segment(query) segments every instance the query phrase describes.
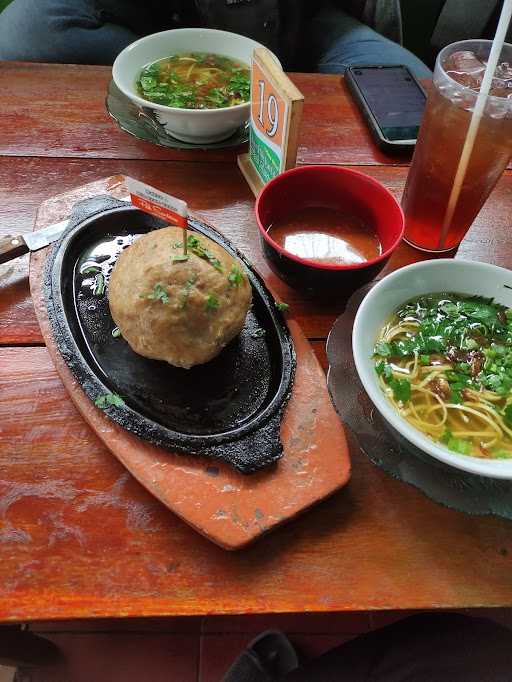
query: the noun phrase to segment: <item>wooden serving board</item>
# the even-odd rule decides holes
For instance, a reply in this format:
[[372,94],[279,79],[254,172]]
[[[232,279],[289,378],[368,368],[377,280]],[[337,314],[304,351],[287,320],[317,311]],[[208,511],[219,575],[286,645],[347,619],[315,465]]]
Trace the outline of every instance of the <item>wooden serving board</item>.
[[[350,463],[344,430],[329,397],[324,374],[308,341],[295,321],[288,318],[288,324],[294,343],[297,356],[297,369],[291,398],[286,408],[281,428],[281,437],[284,449],[283,457],[275,466],[252,475],[242,475],[227,465],[210,459],[180,455],[154,446],[138,438],[113,422],[86,397],[57,349],[50,329],[43,289],[43,274],[48,248],[31,254],[30,265],[30,288],[42,334],[57,370],[75,405],[96,434],[139,482],[165,505],[203,535],[222,547],[231,550],[242,548],[273,528],[289,520],[345,485],[350,475]],[[34,230],[66,218],[77,201],[107,192],[118,199],[127,195],[123,176],[111,176],[47,200],[39,207]]]

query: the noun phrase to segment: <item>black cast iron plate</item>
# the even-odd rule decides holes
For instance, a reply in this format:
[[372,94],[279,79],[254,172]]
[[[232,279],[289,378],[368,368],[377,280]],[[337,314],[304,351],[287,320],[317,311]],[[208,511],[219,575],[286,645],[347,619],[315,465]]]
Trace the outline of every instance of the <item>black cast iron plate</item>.
[[[280,428],[283,411],[292,389],[296,361],[292,340],[284,321],[264,283],[244,256],[211,227],[195,219],[189,220],[190,228],[213,239],[244,262],[253,292],[253,304],[241,334],[212,361],[188,370],[173,367],[164,362],[147,359],[133,352],[125,340],[111,336],[114,326],[107,300],[108,279],[118,254],[139,235],[164,226],[164,222],[110,197],[95,197],[76,205],[67,231],[53,249],[47,261],[45,276],[45,293],[50,323],[58,348],[75,377],[91,400],[108,393],[118,393],[125,402],[125,406],[110,406],[105,411],[112,420],[141,438],[172,451],[222,459],[244,473],[251,473],[281,458]],[[100,266],[107,285],[102,296],[93,293],[94,275],[81,273],[90,263]]]

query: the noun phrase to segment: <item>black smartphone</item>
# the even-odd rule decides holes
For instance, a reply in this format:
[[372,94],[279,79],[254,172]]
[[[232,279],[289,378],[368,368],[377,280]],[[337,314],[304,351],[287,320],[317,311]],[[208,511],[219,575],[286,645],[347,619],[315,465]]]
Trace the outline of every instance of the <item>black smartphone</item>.
[[363,114],[378,145],[386,151],[393,151],[412,149],[416,141],[426,101],[426,94],[422,87],[407,67],[403,66],[349,66],[344,74],[348,86]]

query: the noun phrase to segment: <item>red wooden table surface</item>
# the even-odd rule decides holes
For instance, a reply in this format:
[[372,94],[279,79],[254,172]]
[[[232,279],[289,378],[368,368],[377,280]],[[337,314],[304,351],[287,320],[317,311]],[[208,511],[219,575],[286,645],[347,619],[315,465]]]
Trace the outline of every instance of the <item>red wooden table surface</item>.
[[[451,607],[512,606],[512,525],[501,519],[468,516],[436,505],[412,488],[389,478],[352,447],[353,477],[347,489],[239,554],[226,553],[198,535],[144,491],[97,440],[70,403],[42,343],[28,290],[26,257],[0,267],[0,621],[105,616],[130,616]],[[223,231],[258,266],[309,337],[325,365],[324,339],[339,311],[336,306],[308,302],[270,273],[261,255],[252,211],[254,199],[236,167],[236,150],[185,152],[163,149],[140,142],[118,130],[103,108],[110,69],[99,67],[0,63],[2,129],[0,136],[0,235],[31,231],[37,207],[44,199],[116,172],[130,175],[186,198],[192,208]],[[375,148],[340,78],[296,73],[293,78],[306,97],[298,162],[354,165],[377,178],[400,197],[407,171],[407,157],[387,157]],[[457,256],[511,266],[510,217],[512,213],[512,176],[507,171],[458,251]],[[418,259],[419,253],[403,244],[389,263],[387,271]]]

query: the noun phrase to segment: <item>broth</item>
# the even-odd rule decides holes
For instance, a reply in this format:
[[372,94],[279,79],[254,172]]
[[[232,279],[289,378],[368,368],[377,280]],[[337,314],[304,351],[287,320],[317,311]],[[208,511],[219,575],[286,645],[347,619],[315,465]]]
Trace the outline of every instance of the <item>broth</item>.
[[320,263],[349,265],[361,263],[379,256],[382,251],[378,235],[361,217],[332,208],[311,206],[293,211],[270,225],[268,229],[269,236],[288,252],[299,257]]
[[177,54],[154,62],[143,68],[137,80],[137,89],[141,97],[149,101],[167,106],[190,109],[205,109],[229,107],[249,101],[250,92],[250,71],[248,65],[220,54],[194,53]]

